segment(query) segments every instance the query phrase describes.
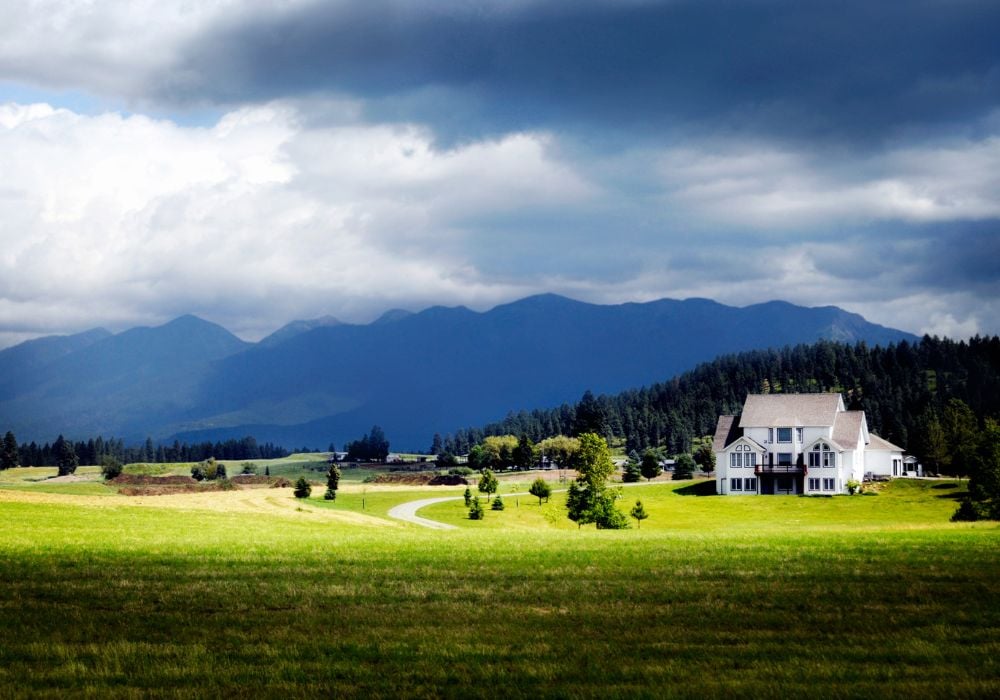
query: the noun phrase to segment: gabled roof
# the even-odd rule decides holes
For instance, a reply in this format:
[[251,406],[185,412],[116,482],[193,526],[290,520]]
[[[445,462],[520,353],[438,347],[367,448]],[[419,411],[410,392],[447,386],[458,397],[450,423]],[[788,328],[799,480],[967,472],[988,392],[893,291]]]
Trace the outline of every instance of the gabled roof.
[[870,433],[870,441],[868,445],[867,444],[865,450],[879,450],[899,452],[901,453],[905,451],[904,449],[889,442],[873,433]]
[[747,396],[739,423],[742,428],[783,426],[785,427],[832,426],[839,411],[843,411],[843,402],[840,393],[830,394],[751,394]]
[[865,438],[863,429],[865,421],[864,411],[844,411],[837,414],[833,425],[832,440],[840,449],[855,449],[859,441]]
[[717,452],[721,452],[730,444],[737,439],[742,436],[743,432],[738,426],[738,422],[735,416],[729,415],[724,415],[719,417],[713,441],[713,451]]

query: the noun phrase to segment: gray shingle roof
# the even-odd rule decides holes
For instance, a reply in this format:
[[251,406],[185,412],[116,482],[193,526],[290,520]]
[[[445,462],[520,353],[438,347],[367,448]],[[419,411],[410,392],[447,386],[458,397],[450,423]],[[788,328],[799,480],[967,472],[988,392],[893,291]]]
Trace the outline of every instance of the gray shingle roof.
[[742,430],[738,427],[738,423],[735,416],[729,415],[724,415],[719,417],[713,440],[713,451],[720,452],[724,450],[726,446],[730,444],[735,440],[742,436]]
[[829,426],[834,424],[838,410],[843,404],[839,393],[826,394],[751,394],[747,396],[739,423],[741,427],[766,427],[781,426],[788,427]]
[[855,449],[861,437],[862,424],[864,420],[864,411],[845,411],[837,414],[833,427],[832,440],[842,449]]
[[904,448],[898,446],[873,433],[869,433],[870,441],[865,450],[882,450],[904,452]]

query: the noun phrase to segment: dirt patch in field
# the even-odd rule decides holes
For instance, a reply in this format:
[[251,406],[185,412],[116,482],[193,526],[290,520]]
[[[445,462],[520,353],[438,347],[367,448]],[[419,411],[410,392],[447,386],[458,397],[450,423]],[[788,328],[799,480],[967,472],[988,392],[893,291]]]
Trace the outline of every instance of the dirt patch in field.
[[174,475],[160,476],[123,474],[107,483],[118,490],[119,494],[126,496],[162,496],[175,494],[228,491],[249,488],[283,488],[291,486],[291,482],[283,477],[244,475],[235,477],[231,480],[216,480],[199,482],[191,477],[182,475]]
[[464,477],[457,475],[442,475],[427,473],[406,473],[395,472],[391,473],[380,473],[372,478],[370,483],[384,484],[442,486],[452,486],[465,485],[469,483]]
[[71,474],[57,477],[51,477],[43,480],[46,483],[67,483],[90,482],[95,480],[93,475],[86,476],[82,475]]

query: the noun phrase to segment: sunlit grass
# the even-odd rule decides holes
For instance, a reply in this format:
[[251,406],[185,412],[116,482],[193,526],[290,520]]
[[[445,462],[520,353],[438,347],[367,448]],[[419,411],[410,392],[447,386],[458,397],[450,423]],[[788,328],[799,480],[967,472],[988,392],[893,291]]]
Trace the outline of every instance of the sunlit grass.
[[334,503],[323,502],[320,488],[307,503],[295,502],[287,489],[272,495],[290,507],[281,512],[254,514],[132,506],[126,497],[105,498],[97,505],[0,500],[0,686],[6,695],[233,695],[596,697],[729,696],[902,697],[991,697],[1000,689],[1000,532],[995,525],[948,523],[954,502],[932,484],[897,482],[878,496],[828,499],[677,496],[671,483],[624,489],[623,509],[641,496],[651,516],[638,531],[577,530],[562,511],[558,494],[545,506],[526,496],[480,523],[462,522],[462,501],[426,508],[420,515],[446,516],[463,529],[440,531],[316,520],[318,510],[332,508],[381,514],[396,503],[446,490],[345,490]]

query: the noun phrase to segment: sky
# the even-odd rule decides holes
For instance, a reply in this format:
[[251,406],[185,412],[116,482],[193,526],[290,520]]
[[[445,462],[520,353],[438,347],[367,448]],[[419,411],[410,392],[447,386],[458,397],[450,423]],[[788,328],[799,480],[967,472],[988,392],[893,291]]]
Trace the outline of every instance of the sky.
[[390,308],[420,309],[437,303],[483,309],[535,293],[553,292],[600,304],[700,296],[739,306],[775,299],[811,306],[836,305],[906,331],[961,337],[1000,332],[1000,4],[992,0],[842,0],[455,0],[197,1],[5,0],[0,35],[0,347],[45,334],[158,324],[189,312],[223,325],[246,339],[257,339],[289,321],[331,314],[348,322],[368,322]]

